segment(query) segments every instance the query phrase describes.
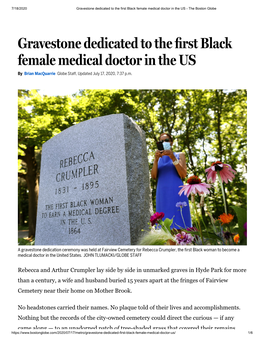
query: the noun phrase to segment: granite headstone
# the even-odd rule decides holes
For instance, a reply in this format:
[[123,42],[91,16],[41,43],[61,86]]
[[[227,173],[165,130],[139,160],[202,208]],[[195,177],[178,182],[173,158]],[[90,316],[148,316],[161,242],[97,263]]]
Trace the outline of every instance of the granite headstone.
[[42,154],[35,245],[136,245],[142,234],[141,230],[146,227],[152,212],[147,151],[144,131],[130,118],[123,114],[114,114],[84,121],[65,130],[42,145]]

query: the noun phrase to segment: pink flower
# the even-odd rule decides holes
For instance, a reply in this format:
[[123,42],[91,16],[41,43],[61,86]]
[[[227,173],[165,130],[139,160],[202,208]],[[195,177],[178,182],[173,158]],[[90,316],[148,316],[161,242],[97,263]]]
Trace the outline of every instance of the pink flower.
[[210,193],[208,189],[209,187],[210,189],[211,185],[205,183],[201,183],[201,180],[196,176],[191,176],[191,177],[187,179],[188,185],[178,186],[183,188],[178,193],[180,196],[183,192],[188,197],[191,193],[197,194],[195,193],[204,194],[208,194]]
[[205,170],[207,173],[207,180],[211,179],[213,183],[216,181],[217,172],[219,171],[219,174],[221,178],[222,182],[228,183],[228,180],[232,181],[235,176],[234,174],[236,174],[236,171],[232,169],[230,165],[222,163],[223,162],[218,161],[213,163],[212,163],[211,167],[210,167]]
[[152,226],[156,224],[158,221],[159,220],[160,220],[164,217],[164,213],[162,212],[158,213],[160,212],[156,212],[155,214],[151,216],[150,221]]
[[246,238],[247,236],[247,222],[246,222],[243,227],[244,227],[244,234]]
[[194,238],[192,235],[187,233],[183,231],[180,232],[182,233],[178,233],[175,237],[176,243],[179,245],[189,245],[193,243],[191,242],[195,239]]

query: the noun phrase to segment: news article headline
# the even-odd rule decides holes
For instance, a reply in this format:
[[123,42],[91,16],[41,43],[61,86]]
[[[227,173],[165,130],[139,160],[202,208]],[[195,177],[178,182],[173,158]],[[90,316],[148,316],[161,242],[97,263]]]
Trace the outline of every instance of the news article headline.
[[[104,65],[109,66],[150,66],[161,65],[159,66],[189,65],[194,66],[197,62],[196,54],[179,54],[175,56],[166,56],[165,50],[190,50],[205,49],[209,50],[214,49],[220,49],[229,50],[233,48],[232,43],[227,36],[220,40],[216,40],[212,37],[207,37],[195,38],[192,40],[185,40],[181,37],[176,37],[174,41],[169,40],[165,40],[161,37],[151,40],[135,37],[131,40],[119,39],[121,40],[111,40],[107,37],[101,37],[97,40],[93,40],[90,36],[84,41],[66,41],[58,39],[51,41],[32,41],[22,36],[18,41],[18,47],[23,50],[41,50],[48,49],[67,50],[67,54],[71,50],[86,49],[90,51],[99,50],[99,51],[113,49],[118,50],[122,49],[131,51],[140,49],[145,54],[138,57],[126,55],[121,57],[114,56],[112,53],[108,53],[107,56],[100,53],[95,56],[88,56],[82,52],[75,57],[60,57],[56,58],[47,53],[43,56],[39,57],[31,57],[21,53],[18,58],[18,66],[33,66],[37,65],[44,66],[52,66],[56,65],[63,66],[100,66]],[[163,51],[159,56],[150,56],[146,52],[152,49]]]

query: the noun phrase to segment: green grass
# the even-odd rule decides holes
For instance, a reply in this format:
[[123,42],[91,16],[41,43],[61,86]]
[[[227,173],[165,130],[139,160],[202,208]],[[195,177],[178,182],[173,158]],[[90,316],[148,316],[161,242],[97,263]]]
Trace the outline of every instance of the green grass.
[[18,238],[18,245],[34,245],[35,243],[35,238],[32,239]]

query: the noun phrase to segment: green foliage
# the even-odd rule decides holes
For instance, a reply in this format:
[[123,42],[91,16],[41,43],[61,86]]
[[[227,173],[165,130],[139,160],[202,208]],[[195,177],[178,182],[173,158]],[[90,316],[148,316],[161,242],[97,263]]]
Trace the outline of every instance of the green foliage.
[[170,219],[166,218],[163,223],[162,226],[162,228],[165,232],[170,234],[171,232],[171,228],[170,228],[173,222],[173,219]]
[[246,245],[247,243],[247,239],[244,234],[245,228],[244,230],[244,225],[247,221],[247,214],[246,210],[240,207],[232,206],[232,207],[236,213],[238,221],[238,227],[239,225],[238,232],[240,239],[240,245]]
[[77,115],[71,110],[72,102],[72,96],[54,97],[42,96],[35,90],[26,92],[26,95],[18,97],[18,136],[19,146],[35,146],[40,148],[44,142],[70,126],[76,122]]

